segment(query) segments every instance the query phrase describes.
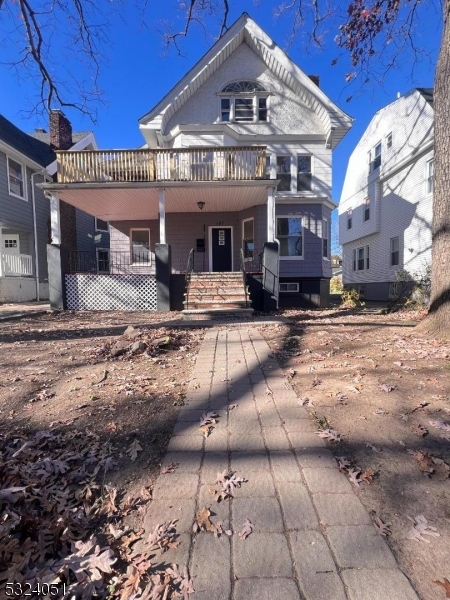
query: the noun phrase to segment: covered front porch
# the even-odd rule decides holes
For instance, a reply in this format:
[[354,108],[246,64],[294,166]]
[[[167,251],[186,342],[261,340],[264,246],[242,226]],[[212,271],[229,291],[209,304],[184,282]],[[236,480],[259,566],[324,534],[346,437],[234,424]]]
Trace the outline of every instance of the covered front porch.
[[[169,166],[166,171],[138,170],[122,170],[127,161],[121,160],[121,169],[109,165],[108,177],[100,181],[99,173],[106,173],[105,167],[96,167],[94,176],[88,170],[84,176],[78,168],[70,180],[67,165],[57,183],[42,185],[51,198],[52,245],[61,245],[60,206],[62,200],[110,224],[110,249],[108,255],[88,257],[80,253],[65,266],[66,273],[86,272],[130,276],[155,276],[157,287],[165,287],[166,303],[158,302],[167,309],[174,304],[170,300],[172,283],[175,277],[186,273],[189,255],[193,270],[204,272],[230,272],[244,269],[251,273],[261,269],[263,248],[266,241],[273,242],[275,234],[275,192],[277,181],[265,178],[261,165],[265,163],[265,150],[260,148],[244,149],[216,148],[195,154],[185,150],[165,152],[164,161],[169,155]],[[180,164],[185,164],[184,179],[181,180]],[[156,168],[163,159],[156,153]],[[88,157],[77,157],[78,165]],[[187,169],[187,155],[191,160]],[[154,180],[158,176],[164,176],[162,180]]]

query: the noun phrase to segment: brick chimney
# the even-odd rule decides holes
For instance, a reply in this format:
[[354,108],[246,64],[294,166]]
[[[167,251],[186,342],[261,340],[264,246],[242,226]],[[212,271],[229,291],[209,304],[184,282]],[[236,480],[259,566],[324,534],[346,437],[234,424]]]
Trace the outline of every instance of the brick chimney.
[[320,87],[320,76],[316,75],[309,75],[308,77],[319,87]]
[[67,119],[62,111],[58,109],[52,109],[50,112],[50,146],[56,150],[68,150],[73,145],[72,138],[72,127],[70,121]]

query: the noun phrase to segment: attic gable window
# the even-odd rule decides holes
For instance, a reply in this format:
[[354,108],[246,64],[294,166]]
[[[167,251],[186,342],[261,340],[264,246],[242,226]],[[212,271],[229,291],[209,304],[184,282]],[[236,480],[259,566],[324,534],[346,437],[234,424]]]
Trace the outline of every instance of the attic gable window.
[[268,120],[268,98],[269,94],[260,83],[251,81],[238,81],[227,84],[219,93],[220,99],[220,118],[221,122],[264,122]]

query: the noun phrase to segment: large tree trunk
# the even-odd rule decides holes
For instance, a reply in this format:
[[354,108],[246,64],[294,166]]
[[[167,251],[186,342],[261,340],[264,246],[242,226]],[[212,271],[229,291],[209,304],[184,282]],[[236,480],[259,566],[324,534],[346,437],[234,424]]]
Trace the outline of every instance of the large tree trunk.
[[432,241],[432,280],[430,306],[428,315],[418,329],[440,337],[450,338],[450,21],[450,0],[444,0],[444,26],[442,42],[435,77],[434,102],[435,127],[434,142],[434,156],[435,174],[433,208]]

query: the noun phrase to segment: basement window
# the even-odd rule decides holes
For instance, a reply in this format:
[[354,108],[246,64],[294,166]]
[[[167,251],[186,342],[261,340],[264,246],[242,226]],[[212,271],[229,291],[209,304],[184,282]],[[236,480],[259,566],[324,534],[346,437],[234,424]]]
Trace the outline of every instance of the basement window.
[[289,282],[291,283],[280,283],[279,286],[279,291],[282,292],[288,292],[292,293],[299,292],[299,283],[293,283]]

